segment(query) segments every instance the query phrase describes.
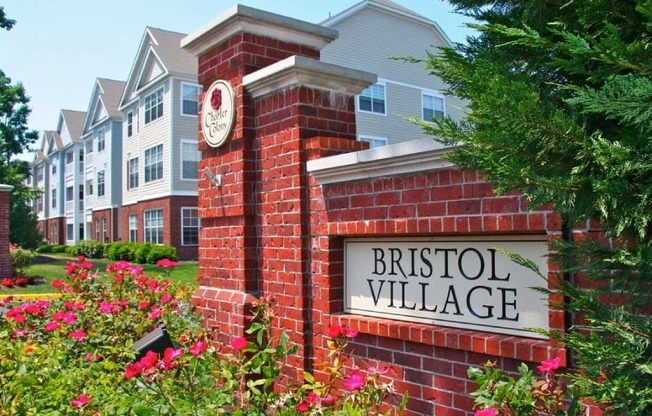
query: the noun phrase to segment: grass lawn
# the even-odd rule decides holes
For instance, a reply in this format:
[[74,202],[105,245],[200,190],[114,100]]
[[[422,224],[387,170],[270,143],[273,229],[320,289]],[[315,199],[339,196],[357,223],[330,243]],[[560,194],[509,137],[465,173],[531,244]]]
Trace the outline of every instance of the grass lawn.
[[[72,258],[61,254],[41,254],[36,256],[32,265],[26,272],[27,275],[36,277],[36,284],[9,289],[4,287],[0,287],[0,295],[38,294],[51,293],[56,293],[56,290],[52,287],[51,282],[56,279],[66,280],[66,276],[65,272],[68,261],[76,261],[76,258]],[[198,265],[198,261],[186,261],[179,262],[179,266],[174,269],[170,276],[170,280],[191,286],[196,284],[196,279],[199,273]],[[89,259],[94,265],[97,270],[103,275],[107,265],[114,262],[107,259]],[[160,275],[164,275],[164,270],[154,265],[143,265],[144,273],[149,276]]]

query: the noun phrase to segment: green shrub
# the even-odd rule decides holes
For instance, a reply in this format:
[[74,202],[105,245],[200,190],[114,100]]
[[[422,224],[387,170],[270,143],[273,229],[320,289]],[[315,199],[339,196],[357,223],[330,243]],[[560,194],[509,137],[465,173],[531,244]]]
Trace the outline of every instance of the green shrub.
[[23,276],[28,268],[30,267],[35,256],[34,252],[30,250],[25,249],[18,246],[12,245],[10,249],[10,252],[12,260],[12,273],[16,276]]
[[58,244],[52,246],[52,253],[66,253],[68,248],[68,246],[64,245],[58,245]]
[[45,243],[36,248],[35,251],[37,253],[52,253],[53,251],[54,246],[50,244],[46,243]]
[[147,257],[149,253],[154,246],[152,243],[141,243],[143,244],[139,244],[135,251],[134,261],[139,264],[143,264],[147,263]]
[[149,252],[146,257],[148,264],[156,264],[160,260],[166,258],[170,260],[177,260],[177,251],[175,247],[164,245],[159,246],[153,246]]
[[83,255],[88,258],[101,258],[105,256],[105,244],[99,241],[93,240],[83,240],[76,244],[69,252],[72,256],[76,256]]
[[140,245],[139,243],[131,242],[115,242],[110,245],[106,251],[108,260],[117,261],[123,260],[131,262],[135,261],[136,251]]

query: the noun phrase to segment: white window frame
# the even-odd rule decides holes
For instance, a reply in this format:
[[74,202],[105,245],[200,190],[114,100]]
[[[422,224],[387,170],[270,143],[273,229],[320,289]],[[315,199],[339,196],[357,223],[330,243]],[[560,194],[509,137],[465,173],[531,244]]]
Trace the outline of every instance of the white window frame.
[[[432,122],[432,118],[426,118],[424,113],[426,108],[425,105],[425,97],[432,97],[436,99],[441,99],[442,105],[442,118],[446,116],[446,103],[445,96],[442,94],[434,91],[422,90],[421,93],[421,118],[425,121]],[[433,107],[433,113],[436,111]]]
[[106,148],[106,132],[104,128],[104,127],[98,129],[96,133],[97,143],[97,149],[98,153],[104,151]]
[[93,180],[92,178],[90,179],[86,179],[86,195],[88,196],[92,196],[93,194]]
[[138,221],[137,214],[133,213],[132,213],[130,214],[129,215],[129,241],[132,242],[137,242],[138,240]]
[[[144,242],[149,242],[155,244],[163,244],[164,236],[164,216],[163,209],[152,209],[143,211],[144,235]],[[147,217],[155,213],[160,213],[160,218],[149,218]],[[155,231],[156,233],[156,238],[154,239],[151,238],[151,233]],[[150,223],[156,220],[156,224],[152,224]]]
[[163,117],[164,113],[164,87],[161,87],[149,94],[144,97],[145,125],[153,122]]
[[[139,185],[139,157],[135,157],[127,160],[127,190],[136,189]],[[135,169],[136,170],[132,169],[132,164],[135,160]]]
[[[163,162],[163,144],[159,144],[144,150],[144,183],[150,183],[162,180],[164,179]],[[160,163],[160,177],[158,176],[152,179],[152,170],[158,174],[158,166]],[[158,149],[160,146],[160,151],[152,155],[151,153]],[[148,156],[148,152],[151,154]]]
[[102,170],[97,172],[97,181],[96,179],[97,187],[97,198],[102,197],[106,195],[106,188],[105,190],[106,182],[106,177],[105,170]]
[[107,221],[106,217],[102,217],[102,238],[104,238],[100,241],[104,242],[108,242]]
[[66,166],[72,165],[73,164],[75,159],[74,157],[74,153],[71,149],[71,151],[66,152],[65,156]]
[[70,185],[72,186],[67,186],[66,189],[65,201],[68,202],[73,201],[74,199],[74,185]]
[[57,189],[55,188],[54,187],[51,191],[51,207],[52,209],[56,209],[57,205]]
[[[183,246],[195,246],[199,245],[199,234],[201,225],[201,221],[198,215],[198,207],[181,207],[181,237]],[[196,227],[197,233],[197,243],[186,243],[185,229],[195,229]],[[191,212],[194,211],[195,213],[194,217],[186,218],[185,213],[187,212]],[[186,225],[186,219],[191,221],[196,220],[196,225]]]
[[[387,90],[386,83],[383,81],[374,84],[365,89],[361,93],[356,96],[356,110],[361,113],[379,115],[387,115]],[[372,111],[374,107],[373,102],[374,102],[373,93],[374,87],[383,87],[383,112]],[[371,95],[371,110],[365,110],[361,109],[360,104],[360,98],[367,95],[362,94],[369,91]]]
[[[368,142],[370,145],[370,149],[386,146],[388,145],[388,139],[387,137],[383,137],[366,135],[358,135],[357,140],[360,141]],[[376,145],[372,145],[375,143],[380,143],[378,142],[382,142],[382,144]]]
[[[193,117],[197,117],[199,110],[199,97],[202,90],[202,86],[198,84],[189,83],[185,82],[181,82],[180,107],[180,114],[183,116]],[[197,113],[184,113],[184,101],[191,101],[185,99],[184,89],[185,87],[192,88],[197,88],[197,95],[196,99],[197,107]]]
[[189,145],[193,146],[197,153],[196,157],[197,157],[196,161],[197,165],[201,159],[201,153],[198,149],[197,151],[198,145],[197,141],[189,140],[185,140],[181,139],[180,142],[180,180],[188,180],[197,181],[199,176],[198,171],[195,177],[190,178],[184,176],[184,162],[196,162],[192,160],[188,160],[184,159],[184,145]]
[[126,133],[126,137],[132,137],[134,132],[134,125],[133,121],[134,117],[134,113],[132,109],[131,111],[127,112],[125,116]]

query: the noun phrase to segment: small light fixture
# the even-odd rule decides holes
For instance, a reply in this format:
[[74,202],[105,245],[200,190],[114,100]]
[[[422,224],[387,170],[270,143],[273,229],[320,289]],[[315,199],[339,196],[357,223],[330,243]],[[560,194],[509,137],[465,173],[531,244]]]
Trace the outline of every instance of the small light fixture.
[[203,171],[205,176],[216,186],[218,187],[222,186],[222,181],[223,177],[222,174],[215,174],[207,167],[205,167]]

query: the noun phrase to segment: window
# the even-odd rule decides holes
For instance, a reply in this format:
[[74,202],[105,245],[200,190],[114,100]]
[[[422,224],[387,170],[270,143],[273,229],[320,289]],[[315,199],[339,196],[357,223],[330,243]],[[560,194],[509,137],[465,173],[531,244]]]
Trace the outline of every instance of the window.
[[138,225],[137,218],[137,214],[130,214],[129,217],[129,241],[133,242],[137,242],[138,241],[137,237]]
[[57,192],[56,188],[53,188],[51,192],[51,206],[53,209],[56,208],[57,204],[57,200],[56,193]]
[[67,165],[72,164],[74,160],[74,156],[72,151],[66,153],[66,163]]
[[86,182],[87,195],[93,195],[93,183],[92,179],[87,179]]
[[99,220],[96,219],[95,222],[95,240],[100,241],[100,225]]
[[74,190],[73,186],[70,186],[66,188],[66,201],[72,201],[74,197]]
[[145,233],[144,241],[147,242],[157,244],[163,244],[163,211],[161,208],[156,210],[152,210],[144,211],[144,235]]
[[181,141],[181,179],[198,179],[198,163],[201,157],[201,153],[197,149],[197,143],[190,141]]
[[138,187],[139,183],[139,174],[138,170],[139,168],[138,158],[133,158],[128,160],[127,169],[127,174],[128,180],[127,189],[133,189]]
[[93,153],[94,149],[93,150],[94,144],[93,138],[91,138],[86,142],[85,149],[86,154],[90,154]]
[[362,91],[358,97],[358,107],[359,111],[376,113],[379,114],[385,114],[385,84],[375,84]]
[[82,173],[83,173],[84,169],[84,153],[80,148],[79,155],[79,172]]
[[126,114],[126,115],[127,137],[131,137],[133,134],[133,112],[131,111]]
[[182,92],[181,115],[198,115],[198,102],[200,91],[200,86],[182,83],[181,86]]
[[105,148],[105,132],[104,128],[98,129],[98,130],[96,134],[97,144],[97,151],[99,152],[104,150]]
[[43,181],[44,177],[44,165],[43,167],[42,165],[37,168],[37,182],[39,182]]
[[103,240],[100,241],[108,242],[107,223],[107,221],[105,217],[103,217],[102,220],[102,234]]
[[144,178],[145,183],[146,183],[161,179],[163,178],[163,145],[161,144],[154,147],[145,150],[144,157],[145,157],[144,172],[145,177]]
[[444,118],[444,98],[440,96],[436,96],[431,94],[422,93],[422,105],[423,119],[426,121],[431,121],[435,118]]
[[145,97],[145,125],[163,116],[163,88],[160,89]]
[[105,195],[105,171],[103,170],[98,172],[97,173],[97,197],[101,197]]
[[388,142],[387,138],[368,136],[359,136],[358,139],[360,141],[367,142],[371,145],[370,146],[371,149],[379,147],[385,146],[389,143]]
[[182,245],[198,245],[199,241],[199,228],[200,222],[198,216],[198,208],[181,208],[182,238]]
[[57,166],[53,164],[52,167],[52,175],[55,175],[57,171]]
[[73,240],[74,238],[74,224],[67,224],[66,227],[66,239],[69,240]]
[[83,210],[84,208],[84,186],[85,185],[82,184],[78,185],[79,207],[79,210]]
[[44,211],[43,206],[43,196],[41,195],[39,195],[36,200],[36,208],[37,212],[41,212]]

